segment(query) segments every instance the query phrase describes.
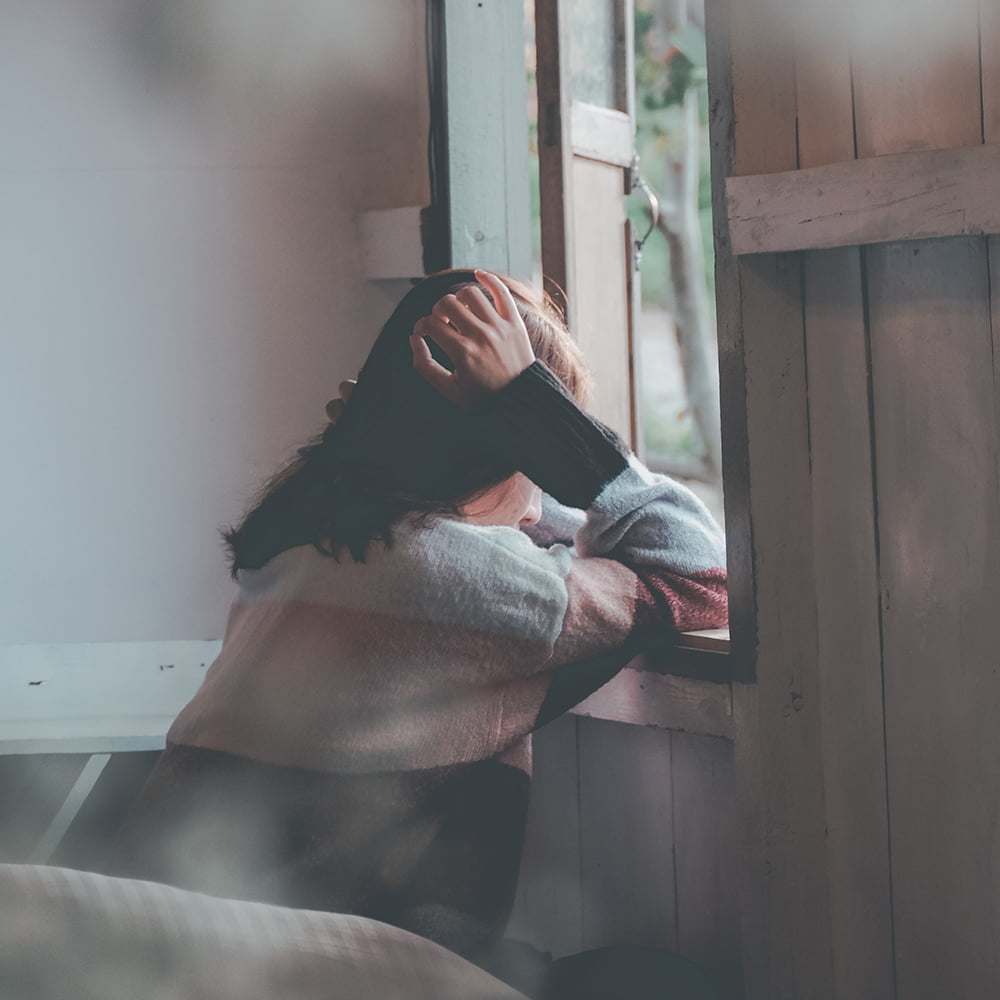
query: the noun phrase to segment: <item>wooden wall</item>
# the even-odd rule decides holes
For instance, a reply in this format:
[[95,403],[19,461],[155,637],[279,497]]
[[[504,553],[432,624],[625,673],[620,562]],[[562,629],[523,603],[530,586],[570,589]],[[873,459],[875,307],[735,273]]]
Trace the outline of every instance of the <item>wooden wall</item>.
[[[996,211],[1000,188],[993,179],[974,182],[924,152],[951,149],[955,165],[981,163],[1000,139],[1000,8],[991,0],[958,0],[946,5],[917,0],[832,5],[815,0],[708,0],[708,12],[728,508],[736,651],[757,683],[744,689],[736,774],[743,798],[744,939],[749,996],[765,998],[992,998],[1000,993],[999,828],[1000,786],[994,776],[1000,750],[997,604],[1000,597],[1000,517],[995,289],[1000,245],[947,203],[956,190],[987,213]],[[790,204],[777,196],[776,173],[802,190],[800,253],[784,253],[769,226]],[[839,225],[846,206],[878,223],[880,234],[847,246],[821,236]],[[876,198],[872,178],[890,166],[927,201]],[[756,252],[737,257],[730,244],[750,238]],[[856,160],[840,170],[809,174],[820,165]],[[888,154],[913,154],[896,161],[870,160]]]
[[722,738],[660,728],[567,715],[535,734],[534,773],[527,837],[518,898],[508,933],[558,957],[609,945],[640,945],[674,951],[699,963],[719,985],[726,1000],[741,995],[737,858],[734,848],[735,829],[733,744]]

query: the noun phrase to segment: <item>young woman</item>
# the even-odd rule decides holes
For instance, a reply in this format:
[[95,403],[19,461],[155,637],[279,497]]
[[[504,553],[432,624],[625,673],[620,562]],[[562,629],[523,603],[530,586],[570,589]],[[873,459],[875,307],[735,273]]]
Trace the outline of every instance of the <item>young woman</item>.
[[227,535],[238,588],[220,656],[168,734],[168,744],[116,849],[112,870],[209,892],[370,916],[423,935],[480,962],[501,937],[514,897],[528,793],[531,731],[590,694],[648,642],[676,630],[721,626],[726,620],[723,538],[702,504],[685,487],[645,469],[614,433],[579,409],[587,380],[577,349],[557,318],[519,284],[487,273],[455,271],[428,277],[404,298],[378,337],[340,419],[273,481],[240,526]]

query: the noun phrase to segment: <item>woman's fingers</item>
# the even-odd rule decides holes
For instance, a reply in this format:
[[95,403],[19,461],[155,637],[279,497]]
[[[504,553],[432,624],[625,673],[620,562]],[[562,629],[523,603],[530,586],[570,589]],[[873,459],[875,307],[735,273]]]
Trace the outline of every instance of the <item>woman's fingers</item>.
[[469,285],[459,290],[456,294],[458,300],[483,323],[488,324],[494,319],[497,314],[492,302],[483,289],[476,285]]
[[453,365],[457,363],[458,357],[467,347],[468,339],[456,326],[440,315],[432,315],[423,318],[414,325],[414,332],[424,337],[430,337],[448,356]]
[[512,321],[519,317],[515,301],[507,285],[495,275],[490,272],[482,270],[474,270],[475,279],[490,292],[496,312],[506,320]]
[[[432,316],[450,324],[452,328],[466,335],[481,335],[487,331],[490,325],[489,319],[483,320],[464,302],[455,294],[447,294],[437,301],[432,308]],[[497,316],[494,312],[493,319]]]
[[[484,288],[471,286],[443,296],[434,303],[430,314],[415,323],[411,344],[415,368],[434,388],[451,401],[466,408],[503,388],[534,361],[534,352],[522,318],[511,294],[502,280],[487,272],[475,272],[484,279]],[[428,340],[437,345],[447,356],[453,370],[449,371],[433,359]]]

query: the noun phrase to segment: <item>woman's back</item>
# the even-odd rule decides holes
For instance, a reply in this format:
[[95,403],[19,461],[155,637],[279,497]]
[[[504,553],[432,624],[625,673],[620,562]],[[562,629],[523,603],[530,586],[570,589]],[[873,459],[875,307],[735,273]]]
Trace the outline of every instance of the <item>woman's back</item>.
[[[358,913],[421,933],[468,957],[480,958],[501,935],[513,900],[529,786],[531,731],[593,692],[647,642],[667,630],[714,626],[725,622],[725,574],[721,533],[701,503],[681,485],[645,470],[613,433],[586,415],[546,365],[536,361],[514,371],[475,411],[475,424],[491,457],[482,467],[519,469],[548,495],[536,536],[556,544],[537,545],[518,528],[537,518],[537,506],[504,480],[474,502],[460,497],[433,513],[419,506],[365,546],[364,562],[322,551],[322,542],[285,548],[257,568],[237,567],[238,590],[222,650],[198,695],[174,722],[165,752],[115,853],[114,871],[209,891]],[[460,314],[432,328],[455,356],[463,349]],[[477,337],[490,323],[478,320],[470,328]],[[433,374],[446,392],[447,371]],[[558,529],[572,523],[573,538]]]

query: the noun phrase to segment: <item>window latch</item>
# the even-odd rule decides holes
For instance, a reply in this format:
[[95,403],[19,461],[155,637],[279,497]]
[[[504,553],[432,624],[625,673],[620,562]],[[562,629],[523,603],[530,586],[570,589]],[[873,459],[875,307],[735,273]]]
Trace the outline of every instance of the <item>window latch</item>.
[[633,242],[633,267],[635,271],[639,269],[643,247],[657,225],[660,215],[660,202],[654,191],[640,173],[638,156],[635,156],[629,169],[629,191],[639,189],[645,197],[650,218],[649,226],[641,237]]

